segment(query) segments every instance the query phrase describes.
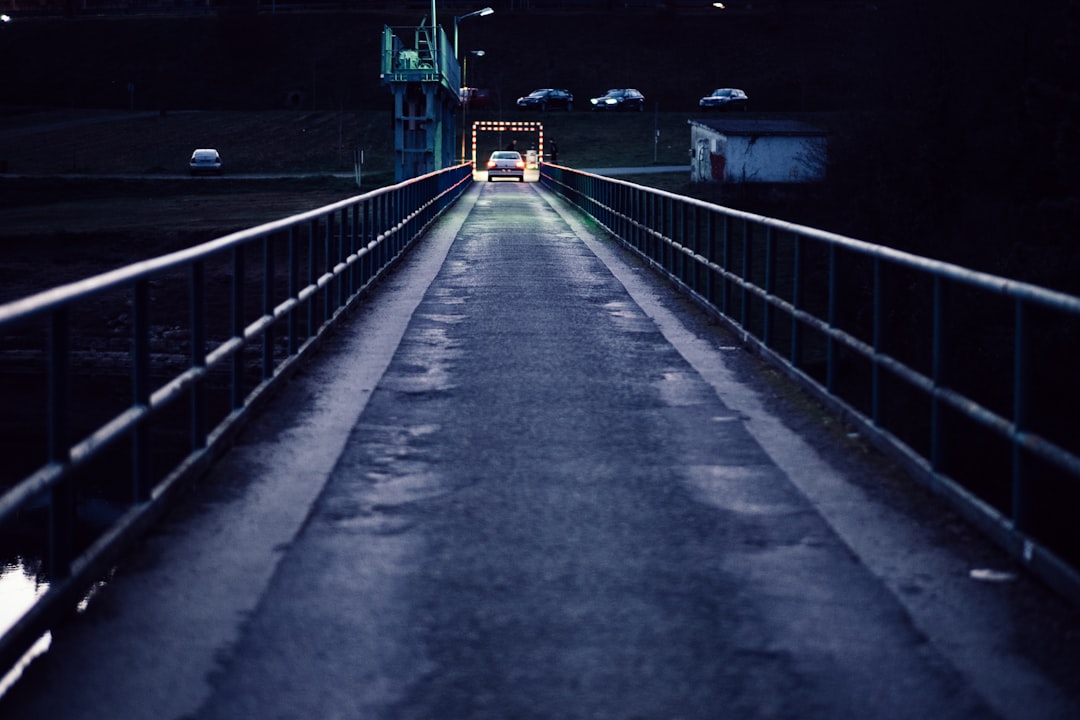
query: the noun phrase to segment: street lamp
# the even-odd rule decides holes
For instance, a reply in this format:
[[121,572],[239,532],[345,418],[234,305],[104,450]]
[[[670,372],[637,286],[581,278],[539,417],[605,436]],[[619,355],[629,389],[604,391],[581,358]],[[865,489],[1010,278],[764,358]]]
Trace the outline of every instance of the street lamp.
[[[466,145],[466,139],[468,110],[472,97],[467,93],[462,104],[462,115],[461,152],[462,162],[464,162]],[[468,55],[473,55],[477,57],[482,57],[486,54],[484,50],[471,50],[464,59],[461,85],[463,88],[468,88],[466,81],[467,73],[467,69]],[[470,91],[466,89],[466,93]]]
[[485,16],[493,14],[494,10],[490,7],[486,7],[482,9],[460,16],[454,16],[454,51],[455,59],[458,55],[458,25],[461,20],[471,17],[478,16]]
[[462,87],[468,87],[466,80],[467,76],[467,70],[468,54],[478,57],[482,57],[486,54],[484,50],[470,50],[464,59],[462,77]]

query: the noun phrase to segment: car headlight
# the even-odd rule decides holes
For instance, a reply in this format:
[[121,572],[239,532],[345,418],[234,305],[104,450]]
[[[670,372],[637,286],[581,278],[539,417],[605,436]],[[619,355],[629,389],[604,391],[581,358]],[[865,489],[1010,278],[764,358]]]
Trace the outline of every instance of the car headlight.
[[617,100],[613,98],[610,98],[605,100],[605,104],[612,105],[617,104]]

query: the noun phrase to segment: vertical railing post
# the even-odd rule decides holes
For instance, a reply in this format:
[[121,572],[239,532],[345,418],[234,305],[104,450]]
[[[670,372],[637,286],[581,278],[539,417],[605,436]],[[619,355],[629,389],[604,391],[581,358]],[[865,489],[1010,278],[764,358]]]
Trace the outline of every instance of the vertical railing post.
[[408,186],[401,192],[395,192],[393,195],[394,209],[394,215],[393,226],[396,230],[395,237],[395,246],[393,256],[394,259],[400,255],[404,248],[407,235],[404,221],[406,217],[406,205],[415,188],[420,183],[414,183]]
[[872,334],[873,356],[871,360],[871,420],[873,425],[879,426],[881,421],[880,413],[881,395],[881,369],[880,356],[883,351],[884,335],[884,296],[882,262],[876,255],[873,259],[872,297]]
[[374,236],[373,202],[372,198],[363,200],[362,217],[363,218],[361,232],[362,246],[365,252],[365,256],[363,266],[363,284],[367,285],[374,276],[374,249],[371,243]]
[[374,223],[373,232],[374,250],[376,256],[373,261],[373,275],[377,275],[383,264],[384,260],[385,244],[384,209],[386,201],[386,192],[376,196],[373,201],[374,207],[372,208]]
[[624,215],[622,211],[622,201],[623,191],[622,186],[612,185],[611,190],[611,213],[616,237],[621,241],[625,241],[626,237],[625,232]]
[[721,266],[724,272],[721,283],[721,313],[726,317],[730,317],[731,287],[729,276],[731,265],[731,247],[730,228],[731,218],[725,213],[721,218]]
[[930,436],[930,464],[933,471],[938,472],[942,465],[944,421],[942,417],[942,403],[937,394],[946,383],[945,348],[945,294],[944,281],[940,274],[934,274],[933,281],[932,334],[931,346],[932,382]]
[[749,311],[748,307],[750,294],[748,288],[750,281],[750,272],[751,264],[750,260],[751,250],[751,224],[744,218],[741,224],[743,229],[742,240],[741,286],[740,315],[740,326],[746,331],[749,320]]
[[[307,287],[314,286],[317,270],[316,238],[318,223],[318,219],[310,219],[307,229],[308,248],[307,257]],[[315,336],[317,327],[316,320],[317,315],[316,300],[317,294],[311,294],[307,302],[307,337]]]
[[338,253],[338,263],[343,264],[342,273],[339,279],[340,286],[339,291],[339,307],[347,304],[353,292],[352,266],[348,263],[353,243],[351,235],[351,219],[352,213],[351,206],[344,206],[337,211],[338,221],[336,244]]
[[683,250],[681,254],[680,269],[681,279],[696,292],[696,286],[693,257],[696,252],[696,227],[697,217],[695,207],[688,203],[683,203],[683,224],[680,242],[683,246]]
[[[190,313],[191,339],[190,357],[192,369],[206,369],[205,285],[205,272],[203,260],[192,263],[190,270]],[[192,450],[205,448],[207,441],[206,388],[205,379],[201,379],[192,386],[190,396],[190,426]]]
[[772,302],[775,291],[775,248],[774,229],[770,226],[765,226],[765,297],[763,309],[763,341],[766,347],[770,347],[772,338],[772,321],[773,311]]
[[630,210],[633,218],[632,230],[633,238],[633,247],[640,253],[642,250],[642,242],[644,237],[642,224],[644,219],[643,212],[643,205],[642,200],[645,195],[644,191],[636,189],[631,194],[631,199],[632,205]]
[[712,265],[714,261],[714,222],[715,211],[705,210],[703,214],[703,243],[702,254],[705,260],[703,283],[703,293],[709,306],[715,306],[714,288]]
[[[298,299],[300,283],[300,256],[295,225],[290,225],[287,238],[288,250],[288,285],[287,289],[288,297],[294,301]],[[290,357],[295,356],[299,350],[299,331],[298,308],[295,307],[289,311],[287,324],[288,328],[288,352]]]
[[[263,283],[262,314],[264,318],[273,317],[274,305],[275,266],[272,239],[270,235],[265,235],[263,239]],[[274,368],[273,350],[275,337],[274,324],[270,323],[262,335],[262,379],[267,380],[273,376]]]
[[232,362],[230,392],[231,409],[237,410],[243,407],[245,398],[244,385],[244,295],[245,289],[244,266],[244,247],[241,243],[233,247],[232,258],[232,287],[231,332],[232,337],[241,341],[240,345],[232,355]]
[[828,278],[827,323],[830,333],[826,339],[826,388],[829,394],[833,394],[835,389],[836,367],[836,342],[831,332],[836,330],[837,320],[838,290],[839,286],[838,277],[837,247],[835,243],[830,243],[828,255]]
[[646,213],[647,215],[646,220],[648,228],[648,233],[645,238],[645,256],[651,260],[657,260],[657,218],[659,214],[657,207],[660,201],[656,194],[650,194],[648,200],[645,201],[647,205]]
[[[336,219],[334,240],[335,258],[332,268],[344,262],[347,257],[346,248],[347,216],[347,208],[342,208],[333,214]],[[335,279],[336,297],[335,303],[338,308],[344,307],[348,294],[348,275],[344,273]]]
[[[333,272],[334,258],[332,237],[334,230],[334,213],[328,213],[325,217],[323,239],[323,268],[320,275],[329,275]],[[323,292],[323,324],[328,323],[333,316],[335,310],[334,303],[334,286],[337,281],[331,277],[324,287]]]
[[[150,328],[149,311],[150,297],[148,279],[139,279],[133,289],[132,387],[133,403],[136,408],[147,409],[150,404],[150,347],[149,336]],[[132,445],[132,497],[134,502],[141,502],[149,498],[152,484],[149,417],[145,416],[138,421],[133,430]]]
[[[62,306],[50,315],[48,358],[48,456],[50,463],[65,465],[70,462],[70,328],[68,306]],[[49,544],[48,557],[50,574],[57,579],[70,576],[73,549],[73,529],[75,514],[75,497],[72,477],[66,477],[51,490],[49,509]]]
[[675,201],[669,197],[664,200],[665,208],[665,235],[663,267],[670,274],[674,275],[674,249],[673,244],[676,234],[676,206]]
[[360,245],[359,228],[359,211],[360,205],[357,201],[348,206],[349,221],[348,226],[348,244],[346,257],[354,257],[349,269],[349,286],[348,293],[349,297],[354,296],[361,287],[361,264],[358,260],[358,254]]
[[802,236],[796,232],[793,239],[792,276],[792,305],[793,311],[791,317],[789,361],[793,367],[798,368],[802,357],[802,326],[797,317],[802,308]]
[[1012,517],[1015,530],[1025,533],[1030,529],[1031,501],[1031,490],[1028,484],[1027,461],[1021,439],[1028,427],[1030,407],[1029,370],[1029,314],[1026,309],[1026,303],[1020,298],[1016,298],[1014,313],[1014,362],[1012,452]]
[[634,235],[633,200],[634,196],[634,192],[632,188],[628,186],[620,189],[620,199],[619,212],[621,217],[622,231],[621,235],[625,243],[633,247]]
[[408,188],[401,190],[396,190],[390,193],[390,217],[389,226],[392,230],[392,253],[387,257],[388,264],[394,260],[400,253],[402,248],[402,239],[404,235],[402,224],[402,209],[406,200],[406,195]]
[[673,251],[677,242],[681,249],[672,257],[673,263],[672,271],[680,282],[686,284],[686,255],[685,251],[687,244],[687,205],[680,201],[673,201],[676,211],[675,226],[673,232]]
[[660,204],[662,215],[660,219],[662,226],[660,234],[662,242],[660,249],[660,266],[666,273],[671,273],[672,269],[671,259],[672,253],[672,237],[675,233],[675,219],[673,216],[675,207],[671,198],[663,198]]

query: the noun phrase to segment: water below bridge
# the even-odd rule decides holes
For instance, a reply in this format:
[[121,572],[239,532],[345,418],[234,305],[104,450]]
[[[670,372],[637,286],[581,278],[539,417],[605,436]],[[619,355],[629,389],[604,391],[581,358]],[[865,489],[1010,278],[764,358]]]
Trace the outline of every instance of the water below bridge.
[[82,613],[52,632],[51,647],[0,702],[0,715],[8,720],[35,718],[365,718],[1079,718],[1077,613],[1025,574],[942,505],[741,349],[738,342],[535,183],[477,183],[253,424],[183,506],[132,554]]

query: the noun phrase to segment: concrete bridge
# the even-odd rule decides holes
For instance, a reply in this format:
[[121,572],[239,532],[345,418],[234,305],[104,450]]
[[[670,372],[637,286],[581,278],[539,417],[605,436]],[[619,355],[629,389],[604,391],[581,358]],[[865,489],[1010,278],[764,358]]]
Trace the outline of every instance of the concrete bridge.
[[314,358],[286,384],[191,493],[130,553],[84,611],[51,631],[51,645],[0,702],[4,719],[359,718],[1080,718],[1080,651],[1076,610],[850,429],[825,413],[637,259],[601,238],[594,224],[538,183],[476,183],[446,212],[365,304],[341,322]]

